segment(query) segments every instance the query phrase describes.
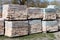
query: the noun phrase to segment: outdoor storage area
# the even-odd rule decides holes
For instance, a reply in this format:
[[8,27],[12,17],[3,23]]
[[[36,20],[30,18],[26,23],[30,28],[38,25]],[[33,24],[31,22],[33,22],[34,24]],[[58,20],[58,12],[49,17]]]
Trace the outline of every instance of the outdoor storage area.
[[[57,14],[60,14],[59,10],[58,9],[48,8],[40,8],[32,7],[28,7],[25,5],[11,4],[6,4],[4,5],[3,5],[2,18],[1,16],[0,23],[0,35],[3,35],[9,37],[14,37],[28,35],[37,33],[41,33],[42,32],[47,33],[47,31],[52,32],[54,32],[60,30],[60,17],[59,19],[60,16]],[[57,12],[57,10],[58,10],[58,11]]]

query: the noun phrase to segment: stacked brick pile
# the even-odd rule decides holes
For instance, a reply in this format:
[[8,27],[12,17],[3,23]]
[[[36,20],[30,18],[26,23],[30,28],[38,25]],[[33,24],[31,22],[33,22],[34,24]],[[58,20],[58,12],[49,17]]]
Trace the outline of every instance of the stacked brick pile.
[[60,9],[57,9],[57,16],[58,28],[60,31]]
[[4,35],[4,19],[2,18],[0,18],[0,35]]
[[44,14],[42,23],[43,31],[44,32],[50,31],[48,32],[58,31],[58,26],[56,18],[56,11],[57,10],[53,9],[49,8],[51,9],[48,8],[44,9]]
[[40,19],[38,20],[29,20],[30,30],[30,34],[37,33],[43,32],[42,31],[42,23]]
[[52,20],[56,19],[56,10],[54,9],[49,8],[45,8],[44,11],[43,20]]
[[28,21],[5,21],[5,36],[13,37],[18,36],[28,35],[28,29],[29,25],[28,27]]
[[43,9],[44,8],[28,8],[28,12],[27,10],[28,14],[28,19],[34,19],[39,18],[43,18],[43,11],[42,13]]
[[6,19],[5,20],[5,36],[12,37],[19,36],[28,35],[28,29],[29,25],[28,27],[27,14],[27,6],[25,5],[21,5],[15,4],[17,5],[13,4],[5,4],[7,5],[3,5],[3,9],[2,18]]
[[42,32],[42,23],[41,19],[43,18],[43,11],[42,13],[43,9],[44,8],[39,9],[41,8],[28,8],[27,13],[29,21],[29,26],[30,24],[29,28],[30,26],[29,34],[38,33]]
[[50,31],[48,32],[58,31],[58,28],[57,21],[42,21],[43,32],[45,32]]
[[27,18],[27,6],[25,5],[20,5],[16,4],[18,5],[12,4],[8,4],[10,5],[7,4],[5,5],[3,5],[3,10],[2,17],[7,20],[26,20]]
[[[50,31],[48,32],[58,31],[59,28],[60,30],[60,14],[59,10],[56,10],[52,8],[37,8],[33,7],[27,8],[27,6],[25,5],[11,4],[5,4],[7,5],[3,5],[3,8],[2,17],[5,21],[2,21],[2,24],[0,21],[1,27],[0,31],[1,29],[2,31],[0,33],[2,34],[3,33],[4,35],[4,27],[5,27],[5,36],[11,37],[20,36],[31,34],[43,32],[45,32]],[[5,26],[4,26],[4,22],[5,22]]]

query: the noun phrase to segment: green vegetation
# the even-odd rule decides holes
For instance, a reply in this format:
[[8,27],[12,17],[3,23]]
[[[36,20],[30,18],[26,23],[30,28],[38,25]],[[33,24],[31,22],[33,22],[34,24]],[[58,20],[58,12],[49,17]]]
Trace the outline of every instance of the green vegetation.
[[[0,36],[0,40],[7,40],[5,39],[14,40],[35,40],[39,39],[48,38],[50,40],[56,39],[55,38],[55,37],[53,33],[45,33],[47,34],[43,33],[39,33],[37,34],[33,34],[21,37],[9,38],[4,36]],[[46,37],[46,35],[47,35],[47,36]]]
[[18,1],[16,0],[12,0],[12,4],[18,4]]

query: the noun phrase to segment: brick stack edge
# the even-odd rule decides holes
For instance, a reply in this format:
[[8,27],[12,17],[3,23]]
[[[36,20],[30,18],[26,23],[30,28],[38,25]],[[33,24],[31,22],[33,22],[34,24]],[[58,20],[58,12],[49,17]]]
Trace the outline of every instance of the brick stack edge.
[[4,35],[4,19],[2,18],[0,18],[0,35]]
[[[2,28],[0,29],[1,31],[0,32],[2,36],[2,34],[9,37],[24,36],[24,35],[28,35],[28,34],[34,34],[34,33],[47,32],[48,30],[50,32],[58,31],[60,29],[60,13],[59,10],[55,10],[55,9],[49,9],[49,8],[35,8],[35,7],[29,7],[28,9],[26,5],[18,5],[18,4],[5,4],[5,5],[3,5],[3,12],[2,12],[2,18],[3,20],[0,20],[0,24],[2,25],[0,27]],[[5,31],[4,31],[5,28]],[[52,10],[54,10],[52,11]],[[5,23],[4,23],[5,22]],[[5,32],[5,33],[4,33]]]

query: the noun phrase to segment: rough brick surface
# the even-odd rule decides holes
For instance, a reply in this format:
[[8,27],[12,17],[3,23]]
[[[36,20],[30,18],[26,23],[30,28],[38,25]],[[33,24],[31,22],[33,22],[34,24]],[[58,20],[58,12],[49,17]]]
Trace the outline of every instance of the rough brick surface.
[[2,18],[0,18],[0,35],[4,35],[4,19]]
[[57,21],[42,21],[42,30],[44,31],[48,31],[53,32],[54,31],[58,31],[58,26]]
[[47,8],[48,9],[43,9],[45,10],[43,16],[43,20],[52,20],[56,19],[56,10],[55,9],[51,9]]
[[28,35],[28,21],[5,21],[5,36],[12,37],[20,36],[27,35]]
[[7,20],[23,20],[27,19],[27,8],[26,10],[27,6],[25,5],[21,5],[15,4],[17,5],[13,4],[5,4],[7,5],[3,5],[3,14],[2,12],[3,15],[1,16]]
[[29,21],[30,29],[30,34],[42,32],[42,25],[41,20],[31,20]]
[[33,8],[28,8],[28,19],[40,18],[43,18],[43,14],[42,10],[44,10],[39,8],[35,8],[31,7]]

